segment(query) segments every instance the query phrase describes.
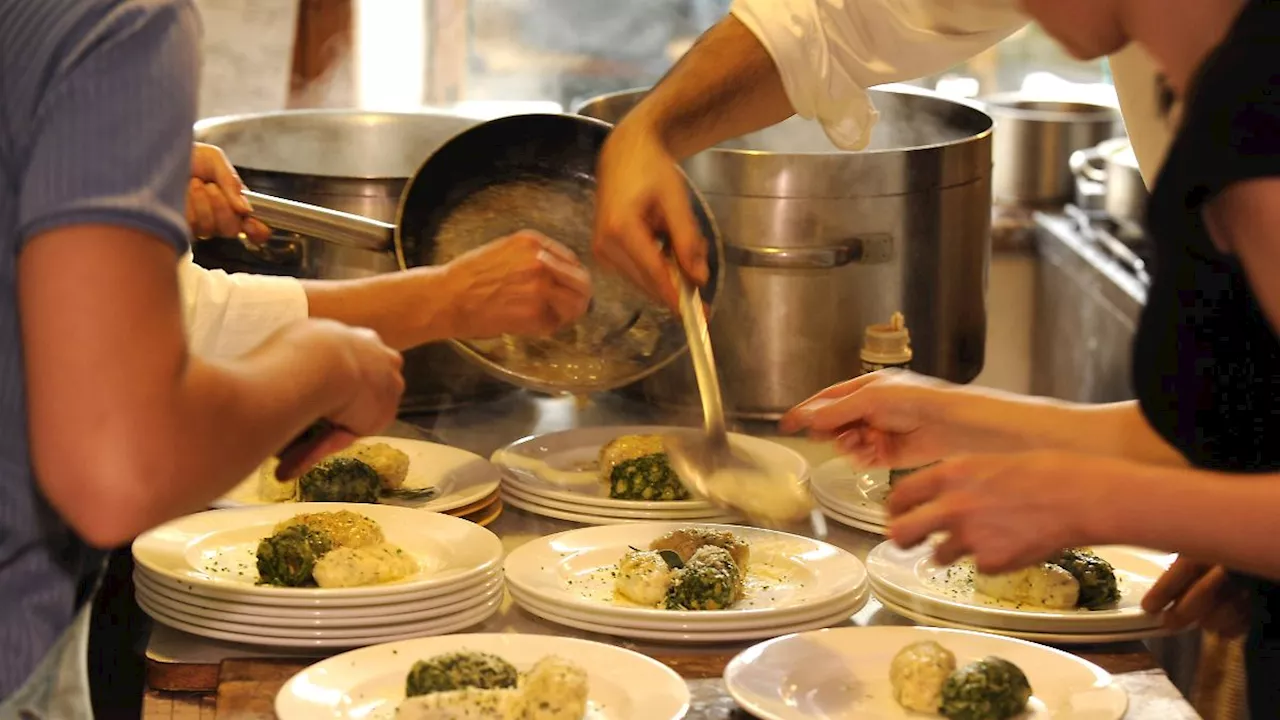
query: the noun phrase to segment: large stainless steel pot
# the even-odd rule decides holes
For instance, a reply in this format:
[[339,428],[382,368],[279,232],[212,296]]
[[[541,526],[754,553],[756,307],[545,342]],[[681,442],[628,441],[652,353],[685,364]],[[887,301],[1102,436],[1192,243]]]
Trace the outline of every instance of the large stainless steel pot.
[[1113,218],[1141,225],[1145,219],[1148,192],[1131,145],[1127,138],[1116,138],[1099,143],[1096,147],[1073,153],[1070,159],[1070,168],[1077,178],[1078,194],[1086,204],[1097,203]]
[[[982,368],[986,333],[985,290],[990,251],[992,119],[978,109],[921,92],[877,90],[870,93],[882,116],[868,151],[850,153],[836,150],[818,124],[794,117],[769,129],[738,138],[688,159],[684,167],[710,204],[725,243],[726,270],[723,300],[711,325],[727,410],[739,417],[773,418],[822,387],[860,373],[859,351],[865,327],[902,310],[911,332],[915,370],[959,382],[970,382]],[[679,362],[628,390],[660,403],[686,405],[696,400],[691,368]],[[589,101],[575,111],[615,123],[644,96],[642,90],[613,94]]]
[[1009,93],[982,98],[981,106],[995,121],[993,140],[993,196],[996,203],[1019,205],[1061,204],[1071,200],[1075,193],[1075,177],[1068,163],[1073,152],[1090,148],[1107,139],[1122,136],[1125,132],[1117,109],[1095,104],[1037,99],[1020,93]]
[[[196,123],[196,140],[221,146],[252,190],[384,221],[394,222],[402,189],[423,160],[452,136],[478,123],[474,120],[440,113],[384,113],[347,110],[303,110],[214,118]],[[244,255],[234,242],[197,243],[197,260],[204,265],[264,273],[328,279],[356,278],[400,270],[395,254],[371,252],[295,235],[275,236],[264,254]],[[515,388],[491,377],[444,344],[416,348],[405,353],[406,390],[401,411],[411,413],[434,411],[514,392]]]

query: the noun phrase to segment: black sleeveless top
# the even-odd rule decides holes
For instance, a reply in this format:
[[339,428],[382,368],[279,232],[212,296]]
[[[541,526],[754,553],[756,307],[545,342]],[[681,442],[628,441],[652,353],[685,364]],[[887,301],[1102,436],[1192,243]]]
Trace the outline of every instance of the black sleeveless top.
[[[1264,314],[1238,261],[1214,248],[1201,213],[1205,204],[1236,181],[1280,176],[1280,0],[1251,0],[1224,41],[1205,62],[1184,104],[1182,123],[1155,186],[1148,209],[1147,226],[1156,243],[1155,270],[1135,342],[1134,383],[1143,413],[1155,429],[1196,467],[1234,473],[1280,472],[1280,338]],[[1280,617],[1272,624],[1271,612],[1280,613],[1280,585],[1254,579],[1256,604],[1247,657],[1252,718],[1280,718]]]

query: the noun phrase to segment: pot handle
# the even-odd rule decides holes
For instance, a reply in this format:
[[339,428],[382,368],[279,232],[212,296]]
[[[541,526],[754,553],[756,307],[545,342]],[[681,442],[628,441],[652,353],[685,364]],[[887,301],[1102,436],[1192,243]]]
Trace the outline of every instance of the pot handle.
[[353,248],[377,252],[388,252],[394,249],[395,225],[352,214],[245,190],[244,196],[252,204],[255,217],[272,228],[315,238],[331,243]]
[[728,261],[739,266],[761,268],[807,270],[833,269],[854,263],[875,264],[886,262],[892,257],[892,238],[887,235],[867,235],[855,237],[843,244],[809,248],[748,247],[726,245],[725,252]]
[[1078,178],[1101,184],[1106,182],[1106,171],[1101,165],[1103,157],[1096,147],[1073,152],[1069,157],[1069,166],[1072,173]]

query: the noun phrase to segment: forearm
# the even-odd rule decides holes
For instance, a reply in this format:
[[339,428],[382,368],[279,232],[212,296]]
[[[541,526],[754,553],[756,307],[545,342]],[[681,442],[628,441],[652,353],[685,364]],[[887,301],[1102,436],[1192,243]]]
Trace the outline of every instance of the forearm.
[[[156,482],[121,485],[136,490],[132,497],[117,495],[119,506],[137,509],[130,522],[139,531],[180,515],[201,510],[236,482],[250,474],[266,458],[275,454],[317,419],[334,411],[334,384],[345,376],[334,355],[296,337],[288,328],[248,354],[233,361],[212,364],[192,358],[171,392],[171,401],[158,405],[158,412],[128,414],[116,427],[120,447],[148,445],[152,466],[142,471]],[[136,458],[120,460],[133,472],[139,472]]]
[[1280,581],[1280,554],[1273,541],[1270,530],[1280,506],[1280,473],[1246,476],[1181,469],[1163,468],[1125,463],[1122,477],[1108,484],[1107,497],[1084,519],[1086,540],[1091,544],[1127,544],[1181,553],[1201,561],[1224,565],[1230,569]]
[[311,317],[333,319],[348,325],[372,329],[379,334],[384,343],[398,350],[447,339],[455,334],[449,305],[451,294],[446,273],[442,268],[425,267],[353,280],[303,281]]
[[775,64],[763,45],[740,21],[730,15],[704,33],[685,55],[619,125],[621,131],[640,129],[657,133],[674,157],[684,158],[725,140],[775,124],[794,114]]
[[1081,404],[1046,398],[1027,396],[965,386],[952,389],[952,400],[943,404],[944,424],[967,429],[963,436],[966,447],[955,449],[959,452],[1012,452],[1049,449],[1120,458],[1157,465],[1186,465],[1183,457],[1153,430],[1142,415],[1136,401],[1105,404]]

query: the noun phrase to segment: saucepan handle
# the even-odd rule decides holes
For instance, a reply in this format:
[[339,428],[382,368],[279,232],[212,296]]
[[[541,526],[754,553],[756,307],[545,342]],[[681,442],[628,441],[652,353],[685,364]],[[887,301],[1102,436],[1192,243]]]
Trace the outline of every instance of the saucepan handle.
[[1096,147],[1073,152],[1069,157],[1069,167],[1072,173],[1079,178],[1097,183],[1106,183],[1106,172],[1102,165],[1102,156]]
[[746,247],[726,244],[725,251],[727,261],[738,266],[777,269],[811,270],[832,269],[855,263],[864,264],[875,264],[888,261],[892,256],[893,239],[887,235],[866,235],[853,238],[846,242],[829,246],[801,248],[761,247]]
[[272,228],[315,238],[331,243],[353,248],[377,252],[388,252],[394,248],[395,225],[352,214],[253,192],[247,191],[243,194],[253,206],[255,217]]

